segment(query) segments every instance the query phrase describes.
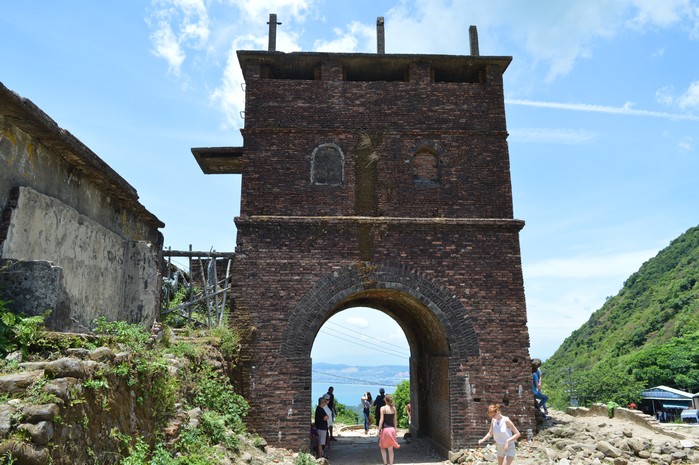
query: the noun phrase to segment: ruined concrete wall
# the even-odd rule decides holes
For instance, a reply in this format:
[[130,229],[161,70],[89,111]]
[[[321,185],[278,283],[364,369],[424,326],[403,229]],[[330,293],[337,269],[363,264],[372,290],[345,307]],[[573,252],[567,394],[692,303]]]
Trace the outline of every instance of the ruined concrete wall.
[[[53,330],[88,331],[97,316],[151,324],[159,309],[160,271],[162,235],[157,229],[164,225],[140,204],[135,190],[79,140],[61,128],[31,102],[18,96],[0,84],[0,206],[2,213],[0,220],[0,258],[25,261],[48,261],[61,268],[64,289],[68,296],[68,306],[60,313],[68,318],[52,319]],[[28,282],[37,282],[36,292],[40,292],[40,282],[28,275]],[[31,312],[37,309],[13,308],[17,312]],[[26,283],[23,292],[29,292]]]
[[83,332],[91,330],[92,322],[101,315],[109,320],[142,321],[150,324],[155,319],[159,296],[157,262],[147,244],[128,241],[54,198],[43,195],[27,187],[20,187],[16,207],[12,209],[6,237],[2,245],[2,258],[29,261],[39,258],[61,266],[64,284],[72,310],[68,321],[54,321],[57,329]]

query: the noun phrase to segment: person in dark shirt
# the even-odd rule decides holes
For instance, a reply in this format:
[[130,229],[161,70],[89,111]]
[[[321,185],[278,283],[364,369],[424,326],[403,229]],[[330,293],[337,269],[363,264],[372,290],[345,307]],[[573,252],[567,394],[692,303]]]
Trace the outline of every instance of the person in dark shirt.
[[384,388],[380,388],[379,393],[372,404],[375,408],[375,420],[377,427],[380,419],[380,413],[381,407],[385,406],[385,392]]
[[328,417],[323,407],[327,404],[327,400],[323,397],[318,399],[318,404],[315,411],[315,417],[314,419],[318,436],[318,443],[317,458],[324,457],[324,447],[327,439]]

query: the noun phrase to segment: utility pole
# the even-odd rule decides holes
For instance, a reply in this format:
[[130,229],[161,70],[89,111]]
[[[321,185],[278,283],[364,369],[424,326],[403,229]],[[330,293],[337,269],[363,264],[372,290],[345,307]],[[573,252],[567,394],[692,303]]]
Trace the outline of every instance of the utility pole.
[[569,393],[569,405],[572,407],[579,407],[579,401],[574,395],[574,383],[572,379],[572,367],[567,367],[568,377],[568,381],[567,381]]

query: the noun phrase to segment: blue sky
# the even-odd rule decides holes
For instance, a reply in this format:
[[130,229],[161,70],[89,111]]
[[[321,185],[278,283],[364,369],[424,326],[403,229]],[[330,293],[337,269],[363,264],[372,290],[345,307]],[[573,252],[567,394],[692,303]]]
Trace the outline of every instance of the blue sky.
[[[468,25],[477,25],[481,55],[514,56],[504,78],[515,217],[526,222],[521,241],[532,356],[546,358],[645,262],[681,233],[698,224],[696,178],[699,173],[699,65],[699,1],[682,0],[594,0],[583,2],[497,0],[489,2],[431,0],[375,1],[283,0],[156,0],[151,1],[31,0],[6,4],[0,13],[1,83],[33,102],[100,156],[138,190],[142,204],[165,222],[165,245],[177,249],[233,251],[235,244],[234,218],[239,212],[239,175],[205,176],[190,153],[190,147],[242,145],[240,112],[245,101],[235,51],[239,49],[266,49],[268,13],[278,14],[278,51],[375,52],[375,17],[386,17],[386,53],[469,54]],[[313,360],[344,363],[400,363],[403,359],[367,348],[378,339],[406,346],[398,327],[378,321],[375,311],[338,314],[331,322],[364,334],[351,333],[362,346],[320,333]],[[336,336],[343,329],[329,325],[323,330]]]

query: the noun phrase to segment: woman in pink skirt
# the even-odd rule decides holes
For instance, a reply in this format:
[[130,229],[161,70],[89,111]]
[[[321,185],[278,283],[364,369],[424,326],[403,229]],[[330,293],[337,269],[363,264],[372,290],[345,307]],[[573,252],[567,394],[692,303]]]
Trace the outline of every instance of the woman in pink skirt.
[[[396,437],[396,410],[393,403],[392,395],[389,394],[385,396],[385,405],[380,409],[379,434],[379,444],[384,465],[388,464],[393,465],[394,455],[394,449],[401,448],[397,442]],[[388,463],[387,461],[388,454]]]

